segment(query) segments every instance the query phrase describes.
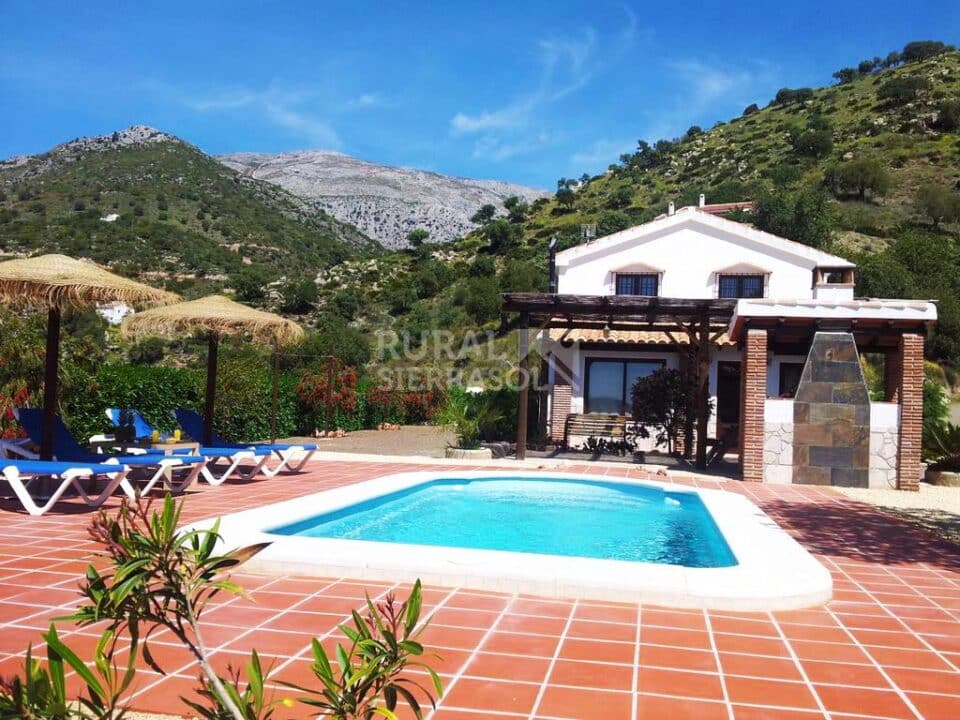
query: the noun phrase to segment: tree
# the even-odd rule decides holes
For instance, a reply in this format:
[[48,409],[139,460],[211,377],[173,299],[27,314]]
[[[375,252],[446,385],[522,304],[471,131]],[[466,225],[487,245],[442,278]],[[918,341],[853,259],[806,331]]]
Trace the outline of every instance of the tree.
[[473,278],[467,281],[464,303],[464,309],[479,325],[497,318],[500,314],[501,308],[500,288],[496,277],[483,277],[481,278]]
[[343,318],[330,314],[321,314],[316,321],[317,332],[307,334],[297,349],[297,353],[309,359],[309,364],[321,363],[325,357],[331,355],[335,356],[346,366],[363,367],[371,359],[371,348],[363,333],[348,324]]
[[329,305],[333,313],[347,321],[351,321],[355,319],[363,304],[363,299],[359,291],[353,288],[343,288],[339,290],[330,298]]
[[312,278],[301,278],[303,279],[287,281],[281,292],[282,297],[281,312],[293,314],[303,314],[309,312],[318,300],[318,292],[316,284]]
[[790,136],[790,142],[794,152],[799,155],[819,158],[829,154],[833,147],[832,132],[829,128],[816,129],[808,128]]
[[417,294],[415,289],[408,282],[395,281],[385,288],[382,296],[388,307],[390,313],[394,315],[400,315],[410,310],[417,300]]
[[688,384],[679,370],[669,369],[660,369],[645,377],[638,379],[631,388],[631,407],[633,419],[642,425],[644,435],[649,436],[648,427],[653,427],[657,433],[655,437],[657,444],[667,443],[669,453],[675,452],[677,439],[684,428],[688,419],[695,415],[694,399]]
[[755,225],[758,229],[817,248],[827,247],[833,240],[833,221],[826,195],[814,188],[805,187],[793,192],[763,188],[758,195],[755,208]]
[[760,109],[757,103],[752,103],[746,107],[743,111],[742,115],[745,117],[757,113]]
[[559,204],[568,210],[571,209],[575,202],[575,192],[568,187],[560,188],[556,193],[556,198]]
[[488,203],[481,206],[475,214],[471,218],[471,222],[481,225],[484,225],[492,220],[496,213],[496,209],[494,205]]
[[683,137],[683,139],[688,141],[704,133],[701,127],[697,125],[692,125],[686,132]]
[[254,302],[262,300],[265,296],[265,288],[268,283],[268,279],[265,273],[257,266],[244,266],[233,278],[233,282],[236,299],[245,302]]
[[899,51],[891,51],[884,59],[881,66],[885,69],[895,67],[903,62],[901,54]]
[[946,132],[950,132],[960,130],[960,98],[955,98],[942,101],[939,106],[937,125],[939,129]]
[[846,67],[834,72],[832,76],[837,80],[839,84],[844,84],[849,83],[855,80],[859,77],[860,73],[857,69]]
[[468,273],[470,277],[489,277],[495,275],[496,271],[494,259],[487,255],[482,255],[475,258],[469,268]]
[[419,248],[429,237],[430,233],[426,230],[422,228],[416,228],[407,234],[406,239],[411,248]]
[[868,60],[864,60],[859,63],[857,69],[858,73],[863,74],[869,74],[873,72],[878,66],[877,59],[872,59]]
[[914,200],[914,206],[930,219],[934,228],[938,228],[941,222],[954,222],[960,219],[960,197],[943,184],[935,183],[926,183],[917,189]]
[[828,171],[826,180],[838,192],[855,192],[860,201],[864,201],[869,190],[873,195],[881,196],[888,193],[892,185],[892,176],[883,164],[873,157],[862,156],[841,164]]
[[504,292],[527,292],[542,291],[546,289],[547,279],[543,270],[531,261],[526,260],[508,259],[505,264],[499,279],[500,288]]
[[917,62],[951,51],[954,47],[939,41],[925,40],[927,41],[913,41],[905,45],[900,56],[904,63]]
[[813,90],[810,88],[800,88],[796,89],[782,88],[777,93],[773,102],[778,105],[787,105],[807,101],[813,97]]
[[931,83],[927,78],[914,75],[905,76],[892,78],[884,82],[877,90],[878,99],[887,101],[892,105],[902,105],[912,102],[918,98],[920,94],[931,88]]
[[630,216],[623,212],[610,210],[601,214],[597,222],[597,234],[601,237],[629,228],[632,223]]
[[523,232],[522,227],[511,223],[507,220],[501,218],[493,221],[487,224],[483,231],[484,236],[488,243],[490,251],[497,254],[503,253],[513,248],[518,242],[522,236]]
[[505,199],[503,203],[504,208],[508,211],[508,220],[512,223],[521,223],[526,218],[529,208],[528,204],[521,201],[519,197],[513,195]]
[[164,358],[166,347],[166,343],[162,338],[156,337],[147,337],[137,342],[128,349],[128,360],[133,365],[153,365],[159,362]]
[[628,185],[623,185],[615,190],[611,195],[607,203],[609,207],[618,209],[627,207],[632,204],[634,197],[634,190],[632,186]]

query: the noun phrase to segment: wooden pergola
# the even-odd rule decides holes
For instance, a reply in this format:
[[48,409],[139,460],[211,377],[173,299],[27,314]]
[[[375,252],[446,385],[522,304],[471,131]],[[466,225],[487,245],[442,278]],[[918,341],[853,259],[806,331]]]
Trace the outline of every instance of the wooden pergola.
[[[707,446],[707,427],[709,415],[709,382],[710,348],[728,329],[738,301],[731,299],[684,299],[663,297],[570,295],[547,293],[506,293],[504,297],[504,311],[519,314],[519,357],[521,378],[529,378],[529,330],[533,328],[537,332],[553,328],[660,332],[675,340],[675,334],[685,334],[691,351],[696,355],[696,382],[695,389],[697,402],[695,463],[698,468],[706,468]],[[525,459],[527,439],[528,382],[523,381],[520,388],[516,458]]]

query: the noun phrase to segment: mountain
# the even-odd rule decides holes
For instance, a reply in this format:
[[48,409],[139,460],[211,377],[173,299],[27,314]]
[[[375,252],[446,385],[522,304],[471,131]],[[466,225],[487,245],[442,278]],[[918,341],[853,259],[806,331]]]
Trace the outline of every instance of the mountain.
[[334,217],[356,226],[387,248],[406,247],[406,235],[415,228],[425,228],[430,234],[429,242],[449,241],[468,233],[477,226],[469,220],[484,203],[500,206],[507,197],[514,195],[525,201],[531,201],[548,194],[541,190],[498,181],[458,178],[420,170],[375,164],[335,152],[321,151],[302,151],[276,154],[238,153],[217,156],[221,162],[244,175],[273,183],[300,197],[316,201]]
[[264,280],[313,272],[342,260],[379,251],[379,246],[354,227],[340,222],[315,205],[276,186],[236,173],[181,139],[145,126],[135,126],[107,135],[66,142],[41,155],[14,157],[0,163],[0,250],[7,255],[57,251],[109,264],[131,274],[151,271],[161,278],[186,284],[226,284],[248,264],[265,269]]

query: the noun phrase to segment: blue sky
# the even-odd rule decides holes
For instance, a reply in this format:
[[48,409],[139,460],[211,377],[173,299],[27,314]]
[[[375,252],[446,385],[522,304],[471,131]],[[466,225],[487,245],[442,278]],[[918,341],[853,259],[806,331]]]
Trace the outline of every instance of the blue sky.
[[0,0],[4,40],[0,44],[0,156],[41,152],[61,141],[143,123],[171,132],[210,152],[333,149],[366,159],[470,177],[494,178],[551,188],[558,177],[601,171],[641,138],[653,141],[739,114],[748,103],[766,103],[780,86],[825,85],[834,69],[899,48],[913,38],[960,42],[960,4],[955,0],[857,3],[819,2],[766,3],[759,0],[738,3],[540,2],[425,3],[305,2],[25,2]]

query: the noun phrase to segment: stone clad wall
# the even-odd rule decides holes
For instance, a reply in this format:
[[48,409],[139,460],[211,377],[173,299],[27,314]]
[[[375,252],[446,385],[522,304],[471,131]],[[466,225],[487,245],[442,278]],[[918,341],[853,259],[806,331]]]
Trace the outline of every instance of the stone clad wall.
[[849,333],[817,332],[811,346],[794,402],[793,455],[793,482],[801,484],[834,485],[869,487],[870,447],[870,402],[853,336]]
[[764,450],[764,482],[769,483],[789,484],[793,482],[793,424],[781,422],[766,422],[765,427]]

